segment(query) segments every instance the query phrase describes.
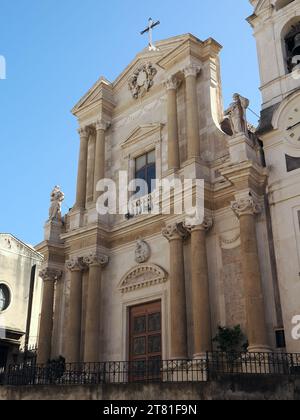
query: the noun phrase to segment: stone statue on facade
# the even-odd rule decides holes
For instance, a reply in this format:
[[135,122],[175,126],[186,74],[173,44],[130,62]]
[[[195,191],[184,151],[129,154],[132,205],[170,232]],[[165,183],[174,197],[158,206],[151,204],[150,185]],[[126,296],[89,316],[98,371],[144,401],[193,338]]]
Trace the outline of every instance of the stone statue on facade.
[[60,221],[62,220],[61,209],[62,202],[64,201],[65,196],[60,187],[56,185],[51,193],[51,203],[49,211],[49,221]]
[[249,100],[238,94],[234,94],[233,98],[233,102],[226,111],[225,114],[226,117],[229,121],[231,126],[232,135],[244,134],[248,135],[248,126],[246,114],[247,109],[249,106]]

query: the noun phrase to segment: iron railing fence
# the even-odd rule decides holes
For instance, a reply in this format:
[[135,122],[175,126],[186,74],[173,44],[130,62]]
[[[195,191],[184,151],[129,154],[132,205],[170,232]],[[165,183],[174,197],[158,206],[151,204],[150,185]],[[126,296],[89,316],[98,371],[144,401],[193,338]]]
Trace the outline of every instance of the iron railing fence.
[[51,363],[47,365],[31,365],[25,364],[10,366],[7,371],[5,377],[5,384],[13,386],[34,385],[48,385],[52,384],[61,385],[83,385],[112,384],[145,383],[176,382],[199,382],[207,380],[207,365],[206,360],[193,361],[183,360],[162,361],[160,360],[151,360],[147,361],[121,362],[83,363]]
[[274,353],[227,353],[213,352],[205,355],[201,360],[175,360],[163,361],[155,359],[147,361],[143,360],[131,362],[76,363],[70,364],[66,363],[62,360],[44,365],[37,365],[30,362],[11,366],[2,374],[2,384],[14,386],[35,385],[88,385],[111,384],[146,383],[172,383],[203,382],[208,381],[214,377],[220,375],[300,375],[300,354]]
[[300,354],[284,353],[241,353],[233,352],[229,353],[219,352],[208,353],[207,360],[208,365],[207,368],[210,374],[240,374],[273,375],[300,375]]

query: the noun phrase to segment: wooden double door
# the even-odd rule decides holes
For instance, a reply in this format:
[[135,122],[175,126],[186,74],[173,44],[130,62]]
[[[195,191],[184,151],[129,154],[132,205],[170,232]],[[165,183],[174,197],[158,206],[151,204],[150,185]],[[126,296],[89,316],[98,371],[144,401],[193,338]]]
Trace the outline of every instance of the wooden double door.
[[162,348],[162,326],[161,301],[157,301],[146,304],[133,307],[130,310],[130,336],[129,340],[130,354],[130,377],[131,381],[159,380],[161,374]]

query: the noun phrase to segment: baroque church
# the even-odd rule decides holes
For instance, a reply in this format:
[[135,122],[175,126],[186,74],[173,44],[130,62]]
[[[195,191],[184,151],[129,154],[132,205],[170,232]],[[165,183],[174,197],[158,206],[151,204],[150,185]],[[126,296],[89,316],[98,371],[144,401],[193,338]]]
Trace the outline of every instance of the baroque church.
[[[45,227],[45,239],[35,248],[45,257],[41,274],[44,284],[38,348],[38,363],[45,363],[51,358],[64,356],[68,362],[136,361],[200,358],[214,347],[213,339],[219,326],[233,327],[240,325],[247,338],[249,352],[287,351],[300,353],[300,342],[292,338],[292,318],[300,314],[300,125],[300,0],[252,0],[253,14],[248,19],[257,41],[263,101],[260,124],[257,129],[248,124],[246,117],[249,100],[236,93],[228,110],[223,109],[220,61],[221,45],[212,38],[202,41],[190,34],[178,36],[157,43],[139,53],[113,83],[102,76],[72,110],[78,121],[80,147],[78,169],[76,202],[67,215],[61,216],[60,205],[65,197],[58,186],[52,191],[50,214]],[[143,212],[150,208],[155,192],[151,180],[175,179],[204,179],[205,216],[202,224],[185,224],[184,215]],[[100,215],[96,207],[101,194],[97,187],[98,180],[107,178],[119,183],[119,171],[127,172],[129,181],[142,178],[151,187],[149,192],[130,202],[127,214]]]

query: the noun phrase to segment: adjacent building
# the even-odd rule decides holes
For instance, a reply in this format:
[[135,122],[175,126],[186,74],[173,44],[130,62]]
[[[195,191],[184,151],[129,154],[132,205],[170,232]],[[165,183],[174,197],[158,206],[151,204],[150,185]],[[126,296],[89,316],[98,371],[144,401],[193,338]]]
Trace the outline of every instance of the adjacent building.
[[[300,352],[299,342],[292,338],[291,330],[292,320],[300,314],[300,161],[300,0],[262,0],[260,1],[251,1],[255,9],[249,21],[253,28],[257,44],[261,81],[261,89],[263,101],[260,125],[257,133],[263,144],[266,162],[269,171],[267,190],[276,259],[279,285],[279,294],[283,316],[283,323],[286,333],[287,348],[291,352]],[[278,305],[277,315],[279,324],[281,318]]]
[[39,276],[39,272],[43,259],[42,255],[10,234],[0,234],[0,369],[17,359],[20,347],[23,348],[37,345],[37,340],[41,307],[41,302],[42,282]]

